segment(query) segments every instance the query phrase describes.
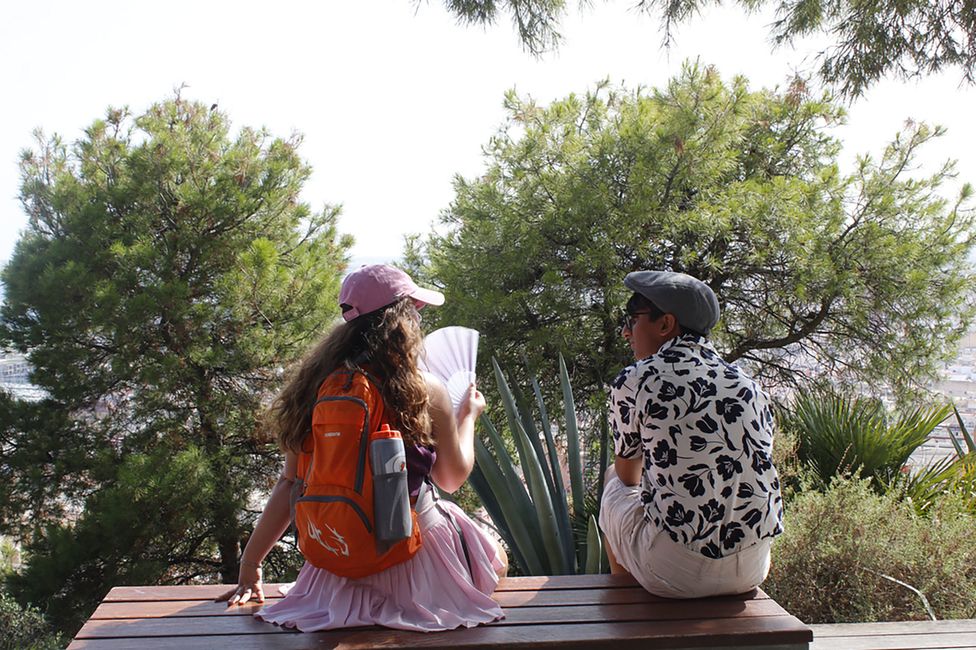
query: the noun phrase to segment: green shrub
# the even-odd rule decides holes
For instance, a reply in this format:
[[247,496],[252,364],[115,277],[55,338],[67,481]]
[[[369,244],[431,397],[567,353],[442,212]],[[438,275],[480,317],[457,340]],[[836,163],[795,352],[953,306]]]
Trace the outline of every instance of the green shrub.
[[966,494],[946,493],[925,517],[919,516],[911,506],[893,494],[878,495],[867,481],[835,478],[824,492],[800,491],[788,505],[785,534],[774,543],[771,573],[763,588],[786,609],[807,623],[925,620],[928,616],[921,598],[909,589],[882,576],[889,576],[910,585],[924,594],[938,618],[976,618],[976,519],[967,508]]
[[782,496],[785,502],[789,503],[797,492],[803,489],[804,481],[809,482],[811,471],[800,459],[799,454],[800,439],[795,433],[786,428],[780,428],[774,439],[772,454],[772,459],[780,480]]
[[65,643],[61,636],[54,633],[41,613],[34,608],[22,608],[12,597],[0,591],[0,650],[54,650],[64,647]]

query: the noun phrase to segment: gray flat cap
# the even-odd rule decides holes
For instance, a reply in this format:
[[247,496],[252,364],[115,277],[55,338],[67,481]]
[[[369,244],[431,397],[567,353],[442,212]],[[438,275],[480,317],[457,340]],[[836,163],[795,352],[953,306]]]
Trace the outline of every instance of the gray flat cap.
[[630,273],[624,279],[625,286],[635,292],[644,296],[663,312],[673,314],[681,326],[700,334],[707,335],[720,318],[720,308],[717,298],[711,288],[703,282],[687,274],[663,271],[639,271]]

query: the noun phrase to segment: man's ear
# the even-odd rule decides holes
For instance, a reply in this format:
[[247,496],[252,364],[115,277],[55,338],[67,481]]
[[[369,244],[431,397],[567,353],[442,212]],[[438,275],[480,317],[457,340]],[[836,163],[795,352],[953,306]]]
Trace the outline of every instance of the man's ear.
[[672,338],[680,334],[680,326],[675,316],[670,313],[666,313],[659,319],[660,333],[668,339]]

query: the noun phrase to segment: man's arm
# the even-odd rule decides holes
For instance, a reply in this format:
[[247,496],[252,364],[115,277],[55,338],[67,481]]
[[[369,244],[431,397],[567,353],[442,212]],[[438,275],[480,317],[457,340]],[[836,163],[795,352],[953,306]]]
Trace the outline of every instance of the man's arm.
[[624,458],[619,456],[615,456],[614,467],[617,476],[625,486],[633,486],[639,484],[643,463],[643,455],[639,454],[632,458]]
[[630,366],[622,370],[611,386],[609,404],[609,418],[613,437],[615,457],[614,466],[615,473],[625,486],[633,486],[639,482],[643,463],[643,448],[638,425],[639,413],[637,403],[638,388],[635,367]]

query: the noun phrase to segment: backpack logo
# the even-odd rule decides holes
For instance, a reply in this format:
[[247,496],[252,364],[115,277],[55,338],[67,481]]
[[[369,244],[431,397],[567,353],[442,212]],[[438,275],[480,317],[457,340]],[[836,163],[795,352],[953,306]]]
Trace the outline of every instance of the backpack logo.
[[308,524],[308,536],[317,542],[323,547],[337,556],[341,555],[346,557],[350,556],[348,546],[344,538],[332,527],[327,524],[324,524],[328,529],[333,540],[337,543],[338,547],[334,547],[323,541],[321,537],[322,531],[318,529],[309,519]]

